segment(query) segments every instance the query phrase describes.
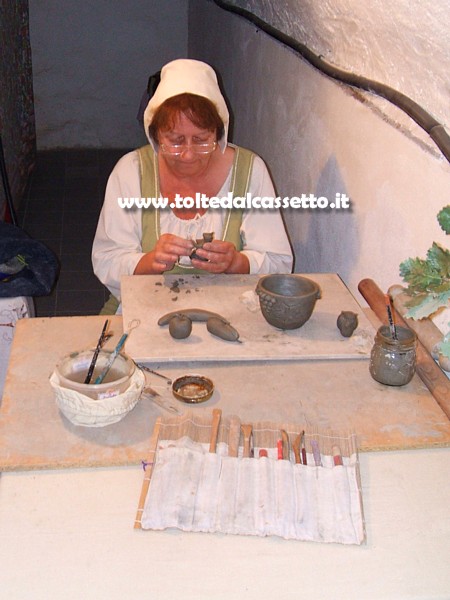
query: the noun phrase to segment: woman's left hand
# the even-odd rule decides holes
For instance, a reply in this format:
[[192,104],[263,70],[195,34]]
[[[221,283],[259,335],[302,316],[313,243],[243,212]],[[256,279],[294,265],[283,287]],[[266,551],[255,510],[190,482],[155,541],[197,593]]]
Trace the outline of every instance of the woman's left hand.
[[192,265],[196,268],[204,270],[211,273],[249,273],[250,268],[248,259],[245,254],[239,253],[231,242],[217,240],[211,242],[205,243],[202,248],[196,249],[196,254],[201,257],[207,259],[207,262],[196,259],[192,259]]

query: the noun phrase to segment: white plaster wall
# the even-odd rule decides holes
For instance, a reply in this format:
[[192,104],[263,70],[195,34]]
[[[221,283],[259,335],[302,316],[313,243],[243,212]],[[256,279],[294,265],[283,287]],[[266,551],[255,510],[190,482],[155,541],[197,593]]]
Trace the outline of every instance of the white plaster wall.
[[139,103],[149,76],[170,60],[187,55],[187,2],[182,0],[65,0],[29,0],[37,139],[38,149],[81,147],[134,147],[145,142],[145,137],[136,119]]
[[220,72],[234,115],[234,141],[258,151],[269,164],[279,195],[287,196],[313,193],[333,198],[336,192],[346,193],[351,198],[352,210],[339,212],[295,211],[285,215],[295,252],[297,272],[338,272],[360,300],[357,285],[362,278],[371,277],[385,290],[393,283],[402,282],[398,272],[398,263],[410,256],[424,256],[433,239],[445,245],[448,240],[436,221],[436,213],[449,202],[450,166],[438,153],[429,152],[418,142],[388,122],[369,104],[358,101],[350,91],[320,74],[291,51],[239,18],[201,0],[190,0],[189,46],[190,56],[209,61]]
[[[228,0],[228,2],[247,10],[304,44],[327,61],[341,68],[391,86],[414,100],[443,124],[450,128],[449,98],[450,94],[450,2],[446,0],[360,0],[276,0]],[[382,105],[389,113],[389,104]]]

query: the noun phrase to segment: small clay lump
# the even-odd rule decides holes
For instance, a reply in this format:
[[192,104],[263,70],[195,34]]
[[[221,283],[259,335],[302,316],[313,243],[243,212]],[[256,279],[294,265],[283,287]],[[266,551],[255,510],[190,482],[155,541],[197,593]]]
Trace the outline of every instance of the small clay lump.
[[351,337],[351,336],[358,325],[358,315],[351,311],[342,311],[339,316],[337,320],[337,326],[342,336],[347,337]]

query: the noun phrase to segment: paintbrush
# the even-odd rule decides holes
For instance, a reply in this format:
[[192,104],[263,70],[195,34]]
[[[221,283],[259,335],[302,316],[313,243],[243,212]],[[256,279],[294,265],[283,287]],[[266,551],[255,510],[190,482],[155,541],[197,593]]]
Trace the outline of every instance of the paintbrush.
[[393,339],[396,340],[398,339],[392,311],[391,306],[391,299],[389,295],[385,293],[386,306],[391,334]]
[[307,457],[305,445],[305,431],[303,430],[301,434],[301,453],[302,461],[304,465],[307,465]]
[[98,357],[100,351],[105,341],[106,334],[109,324],[109,320],[107,319],[104,324],[100,337],[99,337],[97,345],[85,379],[84,384],[89,384],[91,380],[95,367]]

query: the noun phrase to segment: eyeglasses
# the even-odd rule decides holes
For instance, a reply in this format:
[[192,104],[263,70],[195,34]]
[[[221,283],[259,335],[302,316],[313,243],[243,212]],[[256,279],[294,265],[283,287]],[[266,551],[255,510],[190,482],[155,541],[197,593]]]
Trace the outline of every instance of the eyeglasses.
[[162,153],[167,154],[173,156],[180,156],[189,149],[196,154],[202,155],[206,155],[210,154],[215,151],[217,146],[217,142],[207,142],[209,143],[193,144],[160,144],[160,149]]

